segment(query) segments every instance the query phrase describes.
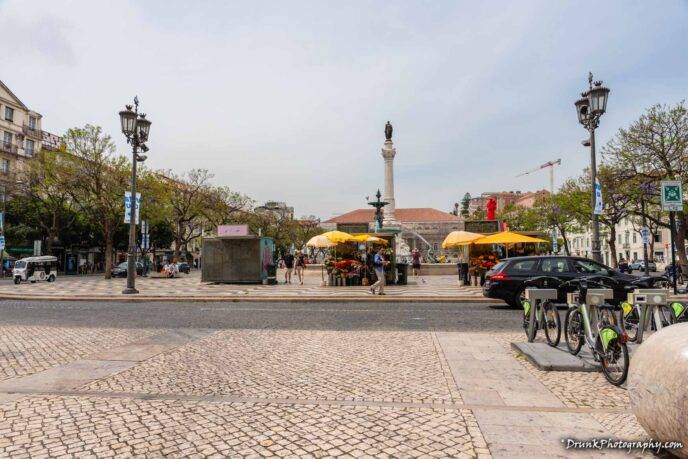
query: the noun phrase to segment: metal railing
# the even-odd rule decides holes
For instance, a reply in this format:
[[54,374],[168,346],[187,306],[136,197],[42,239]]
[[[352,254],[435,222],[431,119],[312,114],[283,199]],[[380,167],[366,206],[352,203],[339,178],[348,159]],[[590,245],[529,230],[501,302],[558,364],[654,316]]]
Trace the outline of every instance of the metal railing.
[[17,154],[18,152],[18,146],[9,142],[0,141],[0,151],[2,151],[8,153]]
[[43,134],[41,130],[36,127],[31,127],[30,125],[24,124],[23,125],[23,132],[24,134],[35,138],[35,139],[42,140]]

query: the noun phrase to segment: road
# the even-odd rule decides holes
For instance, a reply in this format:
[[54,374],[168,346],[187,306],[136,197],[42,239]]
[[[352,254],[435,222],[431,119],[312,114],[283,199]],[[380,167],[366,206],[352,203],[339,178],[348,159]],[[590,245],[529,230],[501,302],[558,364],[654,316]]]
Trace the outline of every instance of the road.
[[141,303],[118,303],[11,301],[0,301],[0,325],[78,326],[95,327],[141,328],[279,329],[296,330],[402,330],[483,332],[496,331],[520,331],[521,312],[504,305],[491,305],[483,303],[441,304],[411,303],[407,304],[350,302],[338,303],[258,303],[254,302],[202,303],[161,302]]

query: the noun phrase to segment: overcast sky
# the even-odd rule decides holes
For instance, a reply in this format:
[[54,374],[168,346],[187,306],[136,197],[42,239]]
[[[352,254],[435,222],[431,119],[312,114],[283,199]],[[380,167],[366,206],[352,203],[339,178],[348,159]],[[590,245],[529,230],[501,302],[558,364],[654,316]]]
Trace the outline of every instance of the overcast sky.
[[283,200],[294,206],[297,215],[314,214],[323,218],[365,206],[365,197],[383,186],[383,163],[380,153],[387,119],[394,125],[396,198],[398,207],[431,207],[447,210],[466,193],[546,188],[549,178],[545,172],[517,178],[517,174],[552,159],[563,158],[556,180],[579,173],[590,157],[580,144],[586,133],[577,122],[573,102],[586,86],[589,69],[611,89],[607,114],[603,117],[597,140],[602,143],[654,103],[677,103],[688,95],[688,1],[535,1],[489,2],[231,1],[30,1],[0,0],[0,28],[4,40],[0,57],[0,77],[26,105],[43,114],[43,129],[60,134],[70,127],[91,123],[103,126],[124,153],[127,149],[119,131],[117,112],[137,94],[152,123],[149,166],[180,171],[204,167],[215,173],[214,181],[247,194],[258,201]]

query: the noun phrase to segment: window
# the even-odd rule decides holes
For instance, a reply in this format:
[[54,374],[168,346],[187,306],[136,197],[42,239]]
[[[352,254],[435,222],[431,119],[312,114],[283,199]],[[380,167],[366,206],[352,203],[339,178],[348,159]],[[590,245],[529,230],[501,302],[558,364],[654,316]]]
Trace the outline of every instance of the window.
[[633,252],[633,260],[638,260],[638,257],[637,252]]
[[547,258],[542,260],[540,270],[545,273],[562,273],[570,271],[568,264],[566,259],[560,258]]
[[8,132],[4,132],[3,141],[6,145],[11,145],[12,143],[12,133]]
[[438,243],[433,243],[433,251],[437,252],[438,250]]
[[637,243],[637,233],[634,232],[632,237],[632,241],[634,244]]
[[32,116],[29,116],[29,128],[35,130],[36,128],[36,117]]
[[622,235],[620,234],[619,233],[617,237],[617,241],[620,245],[622,242]]
[[5,109],[5,120],[12,122],[13,120],[14,113],[14,109],[10,107],[6,106]]
[[523,260],[516,262],[509,267],[507,271],[514,273],[534,271],[538,260],[535,259],[531,260]]
[[1,159],[3,160],[0,160],[0,172],[7,174],[8,173],[10,169],[10,165],[9,160],[5,159]]
[[655,242],[661,243],[662,242],[661,237],[661,233],[657,233],[653,235],[654,239],[654,243]]
[[589,260],[573,260],[573,265],[576,272],[587,274],[598,274],[608,276],[612,273],[605,267],[593,261]]
[[26,142],[26,146],[25,151],[28,156],[33,156],[35,143],[33,140],[27,139]]

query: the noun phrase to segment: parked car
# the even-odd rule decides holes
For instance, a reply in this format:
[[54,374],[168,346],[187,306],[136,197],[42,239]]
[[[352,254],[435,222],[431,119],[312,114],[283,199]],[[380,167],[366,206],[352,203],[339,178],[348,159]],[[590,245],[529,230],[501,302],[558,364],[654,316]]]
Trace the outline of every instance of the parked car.
[[177,263],[177,270],[186,274],[189,274],[191,269],[189,264],[185,262],[181,262]]
[[[125,261],[116,266],[112,271],[112,277],[127,277],[128,267],[128,262]],[[136,269],[137,275],[142,276],[144,268],[143,263],[139,262],[136,262]]]
[[[578,277],[595,276],[609,277],[615,285],[611,287],[615,289],[614,302],[626,300],[627,292],[624,286],[632,284],[639,284],[645,288],[652,288],[666,285],[666,278],[660,277],[639,277],[634,275],[622,273],[609,267],[586,258],[562,256],[529,256],[511,258],[501,261],[486,273],[483,289],[483,295],[489,298],[502,299],[510,305],[516,307],[521,307],[521,302],[524,297],[525,286],[524,281],[539,277],[543,278],[541,287],[557,288],[550,278],[555,278],[559,281],[564,282]],[[565,292],[560,292],[559,302],[566,302]]]
[[[633,271],[644,271],[645,267],[644,260],[640,260],[634,262],[629,265],[629,268]],[[650,272],[656,272],[657,270],[657,266],[655,262],[650,260],[648,262],[648,267]]]

